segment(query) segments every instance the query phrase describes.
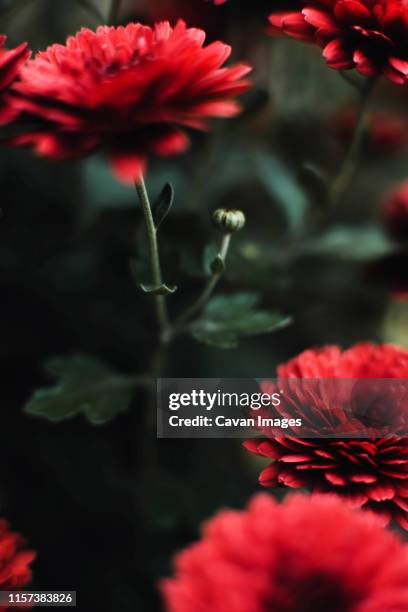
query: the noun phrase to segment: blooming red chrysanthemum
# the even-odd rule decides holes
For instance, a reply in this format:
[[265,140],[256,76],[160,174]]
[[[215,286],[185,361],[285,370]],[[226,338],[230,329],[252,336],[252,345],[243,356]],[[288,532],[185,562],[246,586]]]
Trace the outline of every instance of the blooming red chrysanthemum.
[[[282,485],[295,488],[309,487],[318,492],[334,492],[344,497],[351,505],[373,510],[381,516],[385,525],[393,518],[404,528],[408,530],[408,438],[401,436],[370,439],[296,438],[289,435],[285,437],[266,437],[245,441],[245,449],[274,460],[260,475],[260,485],[271,487]],[[408,350],[390,345],[374,345],[370,343],[362,343],[344,351],[336,346],[307,350],[294,359],[279,367],[277,372],[279,379],[296,378],[408,378]],[[326,411],[326,398],[317,398],[313,408]],[[299,411],[302,412],[302,404],[299,400]]]
[[255,496],[245,511],[222,511],[205,525],[201,540],[180,553],[175,560],[175,577],[163,581],[161,587],[167,612],[300,612],[402,612],[408,609],[408,546],[390,531],[382,530],[376,516],[347,508],[335,495],[291,495],[280,505],[270,496],[263,494]]
[[355,69],[363,75],[368,77],[383,74],[392,81],[403,85],[408,78],[408,5],[406,0],[303,0],[303,9],[281,12],[270,16],[272,32],[286,35],[305,42],[315,43],[323,49],[323,56],[331,68],[342,70]]
[[408,179],[395,187],[388,193],[384,199],[381,211],[381,216],[384,223],[390,234],[399,239],[406,241],[408,240]]
[[223,66],[232,51],[229,46],[216,42],[204,47],[205,33],[198,29],[188,27],[181,21],[173,28],[166,21],[151,28],[134,22],[124,27],[101,27],[95,32],[83,28],[75,37],[69,38],[65,46],[57,44],[40,53],[23,68],[20,81],[14,86],[13,108],[29,115],[32,121],[38,120],[38,128],[18,134],[12,144],[33,146],[37,153],[55,159],[64,159],[84,156],[102,147],[107,149],[117,175],[124,180],[133,180],[143,169],[147,158],[152,154],[166,156],[184,151],[188,145],[188,139],[182,128],[188,127],[206,129],[209,117],[231,117],[240,110],[234,98],[249,88],[249,82],[242,79],[251,69],[246,65]]
[[8,50],[5,47],[7,37],[0,34],[0,125],[7,123],[15,118],[16,112],[7,102],[4,96],[5,93],[18,76],[22,66],[29,56],[30,52],[26,43],[20,45],[14,49]]
[[[35,557],[35,552],[24,549],[24,539],[18,534],[10,531],[8,523],[4,519],[0,519],[0,591],[9,591],[18,590],[28,584],[31,580],[32,574],[29,566]],[[9,608],[6,606],[0,606],[0,612]]]

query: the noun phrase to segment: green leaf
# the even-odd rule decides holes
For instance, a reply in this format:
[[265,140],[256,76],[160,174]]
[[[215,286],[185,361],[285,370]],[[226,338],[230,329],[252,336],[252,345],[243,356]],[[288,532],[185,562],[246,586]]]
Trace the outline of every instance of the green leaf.
[[111,420],[118,414],[128,409],[131,400],[132,386],[129,379],[114,372],[109,366],[94,358],[84,355],[77,355],[66,357],[57,357],[50,360],[45,365],[46,369],[57,381],[55,386],[37,390],[25,406],[25,413],[46,418],[54,423],[83,414],[92,425],[101,425]]
[[301,256],[308,254],[316,255],[350,261],[362,262],[371,260],[386,256],[396,251],[397,245],[389,238],[385,234],[380,227],[373,224],[364,226],[348,226],[338,225],[331,228],[321,235],[303,243],[300,242],[295,250],[296,255]]
[[191,327],[191,333],[196,340],[203,343],[221,348],[235,348],[238,344],[241,337],[251,336],[266,333],[271,333],[291,323],[291,319],[278,313],[255,309],[260,297],[255,293],[243,293],[227,296],[218,296],[210,301],[206,307],[201,318],[193,323]]
[[152,206],[152,211],[155,225],[157,230],[161,224],[169,213],[174,201],[174,190],[171,184],[167,183]]

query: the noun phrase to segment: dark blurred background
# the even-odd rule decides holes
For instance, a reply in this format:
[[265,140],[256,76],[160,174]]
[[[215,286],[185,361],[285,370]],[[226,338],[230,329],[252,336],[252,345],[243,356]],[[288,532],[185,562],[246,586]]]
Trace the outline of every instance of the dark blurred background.
[[[105,426],[93,427],[81,417],[56,424],[24,414],[24,406],[36,388],[52,384],[42,365],[52,356],[82,353],[97,357],[124,374],[144,372],[154,350],[155,320],[149,297],[142,296],[129,274],[129,259],[143,257],[142,220],[134,190],[116,183],[104,158],[98,156],[80,163],[56,164],[33,157],[29,152],[0,149],[0,341],[1,400],[3,419],[0,434],[0,510],[16,530],[21,531],[38,554],[32,586],[39,590],[77,590],[80,609],[147,612],[160,609],[156,586],[158,579],[168,573],[172,554],[197,536],[199,523],[222,505],[241,506],[257,486],[257,460],[245,454],[237,440],[155,440],[147,393],[136,390],[130,409]],[[273,377],[276,365],[308,347],[336,343],[346,347],[359,340],[390,341],[408,345],[406,302],[392,297],[406,286],[406,250],[383,231],[378,213],[384,191],[406,177],[408,164],[407,89],[384,85],[378,90],[372,109],[399,118],[402,128],[395,137],[367,136],[361,166],[342,206],[326,224],[322,187],[315,174],[334,175],[345,153],[357,95],[353,88],[325,66],[318,50],[289,41],[271,39],[265,34],[268,1],[242,2],[215,8],[198,0],[187,3],[180,0],[125,1],[120,21],[186,18],[191,25],[205,25],[211,38],[220,37],[234,45],[234,56],[253,63],[255,88],[244,100],[245,112],[237,120],[217,123],[212,134],[196,136],[189,154],[166,162],[152,161],[146,180],[153,197],[170,180],[176,191],[175,206],[160,232],[165,279],[181,288],[169,303],[175,314],[195,297],[204,283],[200,270],[203,248],[218,237],[210,223],[211,212],[220,205],[243,208],[249,223],[235,240],[221,291],[248,290],[261,292],[263,306],[293,316],[293,325],[272,335],[244,340],[236,350],[224,351],[199,344],[185,336],[173,343],[164,371],[167,377]],[[8,34],[10,47],[26,39],[35,51],[84,27],[95,27],[95,17],[76,0],[0,0],[0,32]],[[94,6],[106,15],[109,2],[95,2]]]

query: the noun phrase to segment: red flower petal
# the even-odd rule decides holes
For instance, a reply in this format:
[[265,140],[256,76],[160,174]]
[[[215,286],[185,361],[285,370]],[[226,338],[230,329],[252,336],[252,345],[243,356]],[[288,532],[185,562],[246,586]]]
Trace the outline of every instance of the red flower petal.
[[293,12],[291,13],[283,13],[273,14],[269,17],[269,21],[278,31],[281,30],[287,35],[299,40],[308,42],[313,40],[313,29],[306,22],[302,14],[300,13]]
[[404,60],[396,57],[391,56],[389,59],[389,63],[397,72],[402,74],[404,77],[408,77],[408,60]]
[[375,501],[379,502],[394,499],[395,497],[395,487],[390,484],[383,484],[379,483],[368,488],[368,494],[369,498]]
[[350,57],[349,52],[342,39],[338,38],[331,41],[326,45],[323,51],[323,55],[328,64],[333,68],[343,70],[345,70],[353,67],[354,63]]
[[27,43],[24,43],[14,49],[0,54],[0,90],[1,90],[7,87],[15,80],[22,65],[26,61],[30,55]]
[[357,24],[362,25],[369,25],[372,19],[372,15],[370,11],[363,3],[356,0],[339,0],[334,3],[334,16],[340,21],[355,25]]
[[353,482],[358,483],[370,484],[376,482],[377,482],[378,478],[375,474],[364,474],[360,473],[362,474],[354,474],[350,476],[350,480]]
[[334,34],[339,31],[339,30],[333,18],[330,14],[325,11],[321,10],[312,7],[308,7],[302,10],[302,14],[306,22],[318,30],[327,34]]
[[331,472],[325,472],[324,476],[327,481],[336,486],[344,486],[348,483],[346,483],[346,479],[344,477],[337,473]]
[[263,486],[268,487],[272,486],[276,486],[277,482],[277,475],[279,471],[275,464],[272,464],[262,471],[259,477],[259,483]]
[[358,72],[364,76],[368,76],[368,77],[376,75],[377,70],[376,66],[373,60],[364,52],[360,49],[356,49],[353,55],[353,60],[356,66]]
[[285,463],[297,463],[301,462],[310,461],[313,457],[309,455],[304,455],[298,454],[300,455],[284,455],[280,457],[280,461],[284,462]]
[[306,480],[302,478],[297,474],[292,472],[284,471],[279,471],[278,482],[283,485],[292,488],[299,488],[307,485]]

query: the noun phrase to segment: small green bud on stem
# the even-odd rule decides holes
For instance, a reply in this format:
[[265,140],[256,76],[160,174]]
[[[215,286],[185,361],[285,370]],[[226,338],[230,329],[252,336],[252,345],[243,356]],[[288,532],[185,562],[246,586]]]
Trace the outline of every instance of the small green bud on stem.
[[217,209],[213,214],[212,218],[215,226],[225,234],[231,234],[237,232],[243,228],[246,221],[244,213],[240,210]]

